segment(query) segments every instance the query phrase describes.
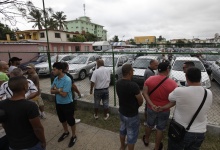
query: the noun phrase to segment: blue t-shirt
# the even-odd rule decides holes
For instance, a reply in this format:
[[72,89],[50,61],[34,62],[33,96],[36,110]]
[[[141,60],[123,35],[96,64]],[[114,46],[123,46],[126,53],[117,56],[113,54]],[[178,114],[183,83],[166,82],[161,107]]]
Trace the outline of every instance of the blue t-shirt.
[[51,87],[52,89],[55,85],[57,89],[62,89],[62,91],[67,93],[67,95],[68,96],[64,97],[59,94],[54,95],[56,96],[56,100],[57,104],[67,104],[73,102],[72,95],[72,90],[71,92],[72,84],[71,80],[66,74],[60,79],[58,79],[58,77],[55,78]]

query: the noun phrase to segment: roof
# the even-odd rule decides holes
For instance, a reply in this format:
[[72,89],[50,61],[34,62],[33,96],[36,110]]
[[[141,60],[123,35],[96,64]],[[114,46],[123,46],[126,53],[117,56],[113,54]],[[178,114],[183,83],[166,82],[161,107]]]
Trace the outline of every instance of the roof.
[[111,42],[111,45],[114,46],[126,46],[126,43],[124,42]]
[[100,42],[95,42],[94,41],[93,46],[101,46],[108,45],[109,46],[110,45],[108,41],[98,41]]
[[141,56],[136,59],[157,59],[159,57],[157,56]]
[[177,57],[176,60],[190,61],[201,61],[196,57]]

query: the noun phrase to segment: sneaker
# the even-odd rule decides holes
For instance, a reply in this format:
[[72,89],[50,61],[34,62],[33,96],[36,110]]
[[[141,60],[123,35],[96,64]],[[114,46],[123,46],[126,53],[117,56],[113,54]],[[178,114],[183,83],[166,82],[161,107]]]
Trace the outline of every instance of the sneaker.
[[45,113],[42,113],[41,116],[42,119],[46,119],[46,117]]
[[94,117],[97,121],[98,118],[98,114],[97,117],[94,113]]
[[59,142],[63,141],[67,136],[68,138],[69,133],[70,132],[66,133],[63,133],[59,139],[58,138],[58,142]]
[[109,117],[109,112],[108,114],[107,112],[106,117],[104,117],[104,120],[107,120]]
[[68,147],[72,147],[75,143],[77,139],[76,135],[75,137],[71,137],[70,141],[68,145]]
[[76,124],[80,122],[82,120],[80,119],[75,119],[75,122]]

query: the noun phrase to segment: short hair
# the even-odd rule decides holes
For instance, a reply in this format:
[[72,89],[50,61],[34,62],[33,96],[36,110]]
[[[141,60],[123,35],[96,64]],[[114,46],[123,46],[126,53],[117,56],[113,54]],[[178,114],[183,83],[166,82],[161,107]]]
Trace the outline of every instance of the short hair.
[[190,61],[187,61],[183,63],[188,67],[186,68],[191,67],[195,67],[195,66],[194,62]]
[[100,66],[104,66],[104,61],[102,59],[98,59],[100,60],[97,60],[97,65]]
[[63,71],[67,69],[68,67],[68,63],[66,62],[62,62],[63,67]]
[[10,74],[14,76],[15,77],[19,76],[23,76],[23,72],[20,68],[16,68],[12,70]]
[[131,64],[124,64],[122,67],[122,74],[123,76],[127,76],[132,69],[133,69]]
[[199,68],[195,67],[189,67],[191,68],[187,69],[186,74],[186,76],[190,82],[200,82],[201,80],[201,70]]
[[23,91],[24,89],[25,84],[27,84],[27,79],[23,76],[18,76],[10,78],[8,82],[8,86],[13,93],[17,93]]
[[63,68],[63,63],[61,62],[56,62],[53,64],[53,68],[55,68],[59,70],[63,70],[64,66]]
[[153,59],[151,60],[150,61],[150,65],[156,61],[157,60]]

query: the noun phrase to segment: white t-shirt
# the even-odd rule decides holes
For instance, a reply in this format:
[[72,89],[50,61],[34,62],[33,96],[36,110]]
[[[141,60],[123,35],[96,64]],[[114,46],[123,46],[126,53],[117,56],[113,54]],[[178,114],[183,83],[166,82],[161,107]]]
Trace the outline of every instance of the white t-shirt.
[[91,79],[91,81],[95,83],[95,84],[94,88],[97,89],[99,89],[108,88],[110,83],[110,71],[103,66],[100,67],[93,72]]
[[[11,98],[13,94],[11,90],[9,89],[8,85],[8,81],[7,81],[3,83],[0,88],[0,96],[2,100],[4,99]],[[36,86],[35,85],[31,80],[27,79],[28,83],[28,90],[26,94],[25,95],[26,99],[31,93],[37,92],[38,90]]]
[[[175,121],[179,123],[185,127],[186,128],[191,120],[196,111],[199,107],[203,99],[204,95],[204,88],[201,86],[191,86],[187,87],[179,87],[169,94],[169,99],[172,103],[176,101],[176,106],[174,113],[174,117]],[[207,113],[211,106],[213,97],[212,98],[212,93],[209,89],[205,89],[207,90],[207,97],[204,104],[202,108],[198,114],[190,128],[189,132],[203,133],[206,132],[207,118]]]
[[13,70],[14,69],[18,67],[15,66],[10,66],[8,70],[9,75]]

